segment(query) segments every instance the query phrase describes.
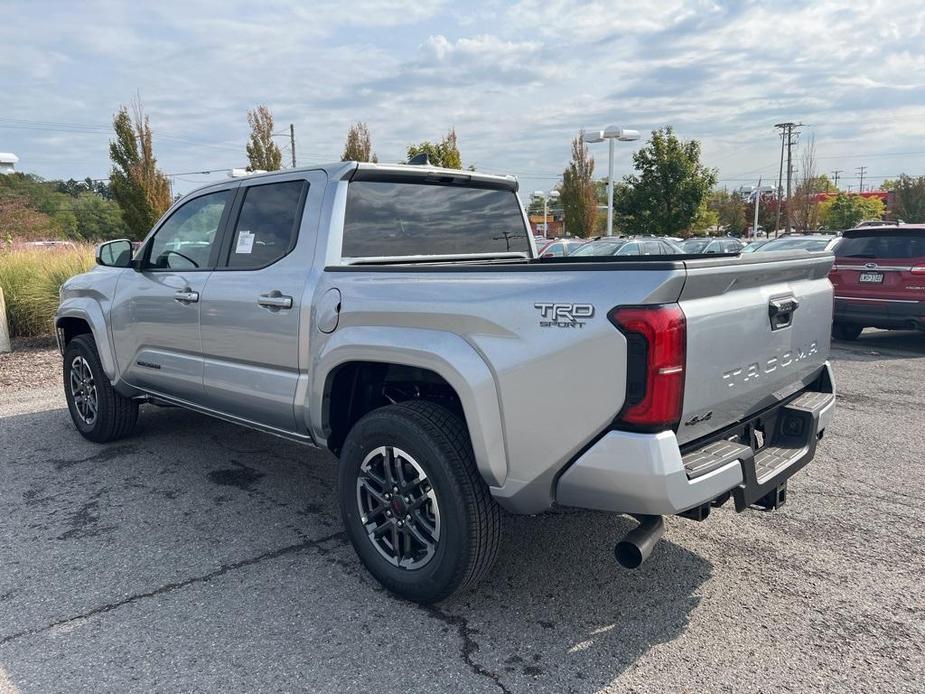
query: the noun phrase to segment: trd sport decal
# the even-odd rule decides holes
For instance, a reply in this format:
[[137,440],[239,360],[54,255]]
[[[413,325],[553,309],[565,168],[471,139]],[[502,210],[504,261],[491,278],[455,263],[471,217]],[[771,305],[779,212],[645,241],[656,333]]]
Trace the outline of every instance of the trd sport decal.
[[540,327],[583,328],[588,319],[594,316],[594,305],[586,304],[540,302],[533,305],[540,313]]

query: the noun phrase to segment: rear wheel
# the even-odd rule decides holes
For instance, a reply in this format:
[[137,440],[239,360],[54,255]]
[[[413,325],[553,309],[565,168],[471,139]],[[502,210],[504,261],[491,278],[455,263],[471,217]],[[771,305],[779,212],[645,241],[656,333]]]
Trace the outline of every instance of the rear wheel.
[[73,338],[67,345],[64,352],[63,374],[66,400],[73,421],[80,434],[94,442],[102,443],[122,438],[131,432],[137,420],[138,403],[121,395],[114,390],[102,367],[94,340],[90,335],[82,334]]
[[339,494],[344,523],[355,550],[368,570],[389,590],[416,603],[433,603],[478,581],[490,568],[497,553],[501,530],[501,515],[477,469],[466,429],[461,419],[440,405],[423,401],[411,401],[378,409],[364,416],[351,430],[343,446],[339,475]]
[[852,341],[857,339],[860,335],[864,327],[855,324],[835,322],[832,327],[832,334],[834,338],[841,340]]

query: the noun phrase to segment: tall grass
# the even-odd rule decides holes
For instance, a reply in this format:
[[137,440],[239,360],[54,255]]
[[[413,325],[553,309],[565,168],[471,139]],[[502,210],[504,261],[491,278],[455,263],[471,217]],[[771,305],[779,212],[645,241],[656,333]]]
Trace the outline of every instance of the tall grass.
[[87,271],[94,265],[94,250],[92,245],[80,245],[70,248],[20,248],[9,250],[0,250],[0,286],[4,294],[11,337],[27,337],[53,334],[53,317],[58,305],[59,298],[58,294],[61,284],[71,276]]

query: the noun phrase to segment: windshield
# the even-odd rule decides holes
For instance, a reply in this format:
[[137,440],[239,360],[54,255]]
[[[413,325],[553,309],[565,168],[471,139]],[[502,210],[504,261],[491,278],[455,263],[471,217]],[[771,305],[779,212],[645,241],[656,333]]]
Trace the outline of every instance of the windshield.
[[604,256],[615,255],[626,242],[624,241],[602,241],[590,242],[582,246],[570,254],[573,256]]
[[767,243],[757,250],[760,252],[771,251],[798,250],[817,251],[825,250],[826,246],[833,240],[830,238],[782,238]]
[[472,185],[463,186],[391,181],[361,180],[351,182],[348,187],[344,225],[342,253],[344,257],[361,258],[522,252],[529,255],[530,243],[517,195],[510,190]]
[[683,251],[688,254],[694,254],[703,252],[710,242],[710,239],[692,239],[684,242],[680,245]]
[[877,231],[854,233],[843,238],[836,251],[837,257],[856,258],[877,258],[908,259],[925,257],[925,230],[911,230],[900,232],[889,232]]
[[763,241],[756,241],[746,244],[741,250],[742,253],[749,253],[754,252],[769,242]]

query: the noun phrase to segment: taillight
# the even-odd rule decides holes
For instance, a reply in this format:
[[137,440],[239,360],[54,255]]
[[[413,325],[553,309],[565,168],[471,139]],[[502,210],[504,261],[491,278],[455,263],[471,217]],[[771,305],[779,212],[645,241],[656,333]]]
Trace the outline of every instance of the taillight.
[[682,413],[686,355],[686,317],[678,304],[618,307],[609,312],[608,318],[625,335],[627,342],[627,383],[625,403],[618,417],[618,427],[641,431],[659,431],[677,428]]
[[910,267],[911,274],[918,275],[925,275],[925,265],[918,265]]

